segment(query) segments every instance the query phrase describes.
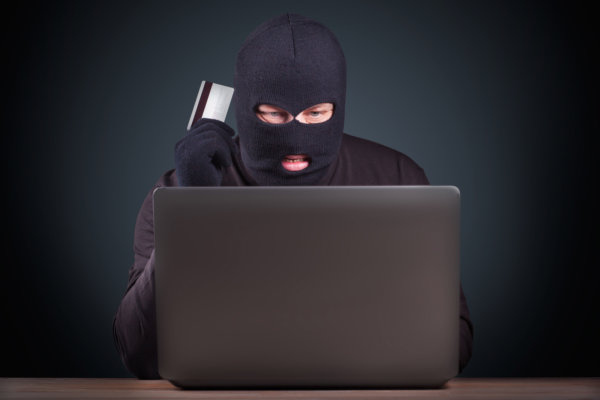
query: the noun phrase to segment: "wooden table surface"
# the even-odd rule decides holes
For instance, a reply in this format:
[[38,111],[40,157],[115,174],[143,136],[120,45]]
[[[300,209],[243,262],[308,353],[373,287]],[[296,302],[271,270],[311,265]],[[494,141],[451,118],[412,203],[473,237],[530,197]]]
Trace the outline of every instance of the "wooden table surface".
[[546,400],[567,399],[600,399],[600,378],[457,378],[450,381],[444,388],[435,390],[256,390],[235,390],[201,391],[181,390],[162,380],[146,381],[120,378],[116,379],[50,378],[0,378],[0,399],[162,399],[216,399],[220,400],[239,399],[353,399],[516,399],[542,399]]

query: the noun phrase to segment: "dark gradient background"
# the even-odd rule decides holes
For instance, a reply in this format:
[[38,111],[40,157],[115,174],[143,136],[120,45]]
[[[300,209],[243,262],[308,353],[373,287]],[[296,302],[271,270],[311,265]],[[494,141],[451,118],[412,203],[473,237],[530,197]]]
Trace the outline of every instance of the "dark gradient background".
[[432,184],[451,184],[460,187],[463,201],[462,280],[475,324],[474,356],[463,376],[600,376],[598,268],[598,201],[593,192],[598,186],[597,145],[591,144],[599,129],[598,11],[587,3],[408,1],[331,2],[125,1],[55,1],[3,6],[3,107],[2,111],[3,221],[1,292],[2,376],[130,376],[121,364],[112,342],[112,318],[125,290],[132,254],[133,229],[139,205],[161,173],[173,167],[173,146],[184,132],[201,79],[232,85],[235,55],[246,35],[262,21],[286,11],[297,12],[323,22],[336,33],[346,53],[348,65],[347,132],[382,143],[408,154],[426,170]]

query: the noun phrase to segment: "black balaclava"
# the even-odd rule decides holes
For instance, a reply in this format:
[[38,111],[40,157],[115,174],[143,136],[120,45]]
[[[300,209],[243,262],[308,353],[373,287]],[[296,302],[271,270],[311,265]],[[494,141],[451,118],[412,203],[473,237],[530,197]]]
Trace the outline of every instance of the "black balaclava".
[[[234,82],[235,91],[234,96],[236,119],[240,142],[241,159],[247,171],[259,185],[307,185],[319,183],[324,177],[330,165],[337,157],[341,144],[343,131],[346,84],[346,64],[342,49],[332,32],[323,25],[299,15],[287,14],[270,20],[261,25],[247,38],[238,54]],[[259,104],[267,104],[279,107],[296,116],[302,111],[319,103],[334,103],[334,114],[328,121],[317,124],[303,124],[296,120],[280,125],[269,124],[260,120],[255,113]],[[311,160],[310,165],[302,171],[289,172],[280,164],[285,155],[308,155]]]

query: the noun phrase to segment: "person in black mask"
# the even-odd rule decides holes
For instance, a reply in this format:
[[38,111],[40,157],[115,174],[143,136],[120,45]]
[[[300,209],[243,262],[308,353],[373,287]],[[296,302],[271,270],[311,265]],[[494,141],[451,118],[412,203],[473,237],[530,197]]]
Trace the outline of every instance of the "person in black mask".
[[[344,133],[346,85],[346,62],[340,45],[329,29],[317,22],[298,15],[287,14],[272,19],[259,26],[245,41],[237,57],[234,84],[234,98],[238,135],[225,123],[210,119],[200,119],[175,147],[175,169],[165,173],[148,194],[138,215],[134,240],[134,263],[130,270],[128,287],[115,316],[113,327],[115,343],[127,368],[139,378],[158,378],[155,310],[153,277],[154,271],[154,243],[152,193],[158,186],[334,185],[429,185],[424,170],[405,154],[379,144]],[[471,356],[473,330],[465,297],[461,289],[460,336],[460,369],[464,368]]]

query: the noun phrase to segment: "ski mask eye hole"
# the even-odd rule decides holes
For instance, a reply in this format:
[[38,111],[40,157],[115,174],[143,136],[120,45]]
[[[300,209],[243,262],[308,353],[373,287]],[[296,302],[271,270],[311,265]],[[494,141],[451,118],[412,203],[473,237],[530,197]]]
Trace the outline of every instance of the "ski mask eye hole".
[[334,105],[331,103],[321,103],[308,108],[297,115],[295,119],[304,124],[316,124],[325,122],[329,120],[333,115],[334,109]]
[[260,104],[256,110],[256,115],[258,119],[264,122],[271,124],[282,124],[287,123],[293,120],[294,118],[290,113],[283,109],[278,107],[266,104]]
[[316,124],[325,122],[332,117],[334,110],[334,105],[331,103],[319,103],[304,110],[295,117],[284,109],[271,105],[265,104],[261,104],[257,107],[256,112],[257,118],[264,122],[271,124],[282,124],[290,122],[295,119],[304,124]]

